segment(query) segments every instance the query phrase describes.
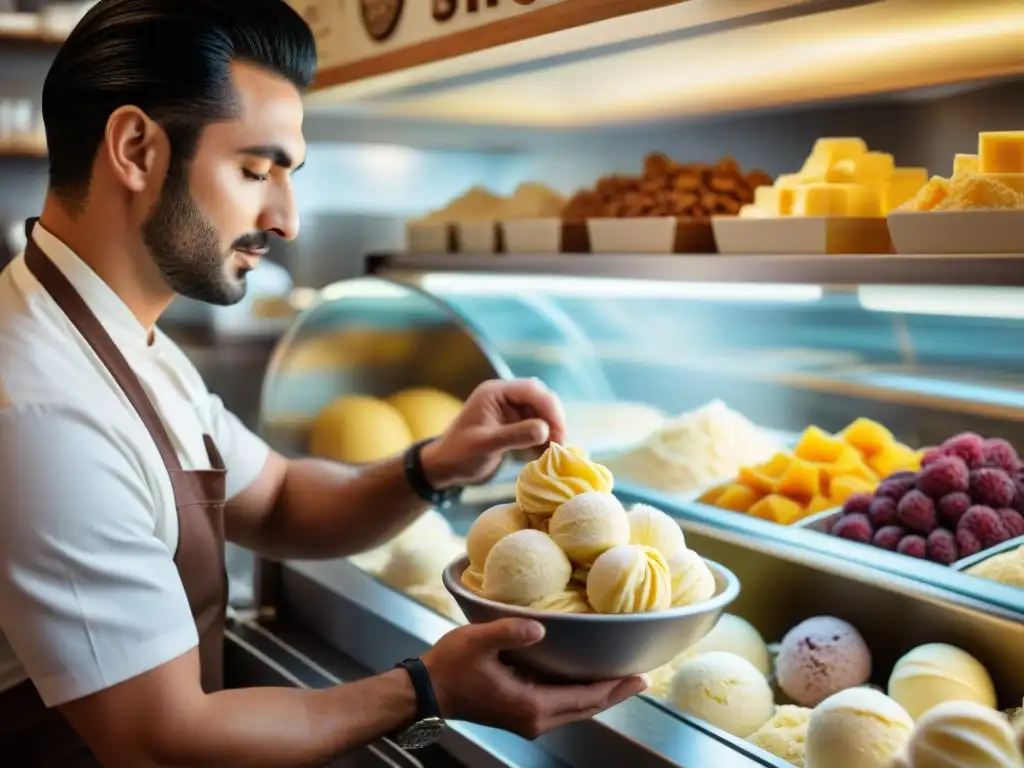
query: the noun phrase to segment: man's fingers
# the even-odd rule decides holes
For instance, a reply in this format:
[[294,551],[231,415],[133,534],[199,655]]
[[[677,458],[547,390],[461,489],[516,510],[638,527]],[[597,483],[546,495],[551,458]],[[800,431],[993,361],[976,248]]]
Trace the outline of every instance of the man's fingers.
[[526,647],[538,642],[544,637],[544,628],[542,624],[528,619],[505,618],[482,624],[473,624],[465,626],[459,631],[471,633],[471,641],[480,648],[496,652]]
[[565,439],[566,428],[564,411],[560,399],[539,379],[532,379],[519,379],[504,383],[501,393],[511,405],[518,409],[525,409],[533,412],[540,419],[549,425],[549,435],[546,439],[562,443]]
[[[602,711],[645,691],[650,685],[650,679],[645,675],[637,675],[620,679],[585,685],[536,685],[535,690],[542,703],[542,708],[546,716],[553,719],[566,715],[585,713],[595,710]],[[580,715],[581,719],[587,715]]]
[[528,419],[497,427],[485,437],[485,443],[482,447],[485,452],[492,453],[508,450],[528,449],[543,445],[548,442],[550,431],[549,425],[540,418]]

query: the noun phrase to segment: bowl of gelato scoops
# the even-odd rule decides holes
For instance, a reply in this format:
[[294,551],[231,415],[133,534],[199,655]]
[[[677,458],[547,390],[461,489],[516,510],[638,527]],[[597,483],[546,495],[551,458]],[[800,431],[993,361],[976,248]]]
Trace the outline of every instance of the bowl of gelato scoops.
[[482,623],[508,617],[530,618],[544,625],[546,632],[541,643],[514,652],[511,659],[519,665],[565,681],[589,682],[648,672],[670,661],[707,634],[739,593],[739,581],[727,568],[705,559],[687,547],[681,527],[669,515],[645,504],[627,510],[613,494],[613,476],[607,468],[590,460],[582,450],[552,443],[540,458],[525,465],[516,482],[516,502],[489,508],[476,519],[466,537],[466,553],[449,563],[442,579],[470,623]]

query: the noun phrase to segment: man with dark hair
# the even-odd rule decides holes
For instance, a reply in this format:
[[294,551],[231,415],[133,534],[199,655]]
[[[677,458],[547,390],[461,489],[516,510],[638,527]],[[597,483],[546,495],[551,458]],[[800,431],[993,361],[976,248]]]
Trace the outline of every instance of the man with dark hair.
[[315,69],[315,47],[309,28],[282,0],[100,0],[67,39],[44,86],[44,115],[51,158],[51,185],[39,222],[31,222],[27,251],[0,274],[0,582],[0,753],[20,766],[314,766],[389,733],[409,747],[435,737],[444,716],[477,721],[531,736],[592,715],[644,689],[642,676],[582,687],[530,683],[500,662],[499,652],[539,641],[543,628],[534,622],[509,620],[455,629],[422,657],[364,681],[320,691],[280,689],[221,690],[225,537],[269,557],[337,557],[365,550],[394,535],[430,506],[491,475],[505,450],[534,448],[565,437],[558,399],[536,381],[490,382],[479,387],[445,435],[362,471],[314,460],[287,461],[249,431],[207,389],[183,353],[154,327],[175,294],[222,305],[237,302],[270,237],[293,238],[299,230],[290,177],[304,162],[301,95]]

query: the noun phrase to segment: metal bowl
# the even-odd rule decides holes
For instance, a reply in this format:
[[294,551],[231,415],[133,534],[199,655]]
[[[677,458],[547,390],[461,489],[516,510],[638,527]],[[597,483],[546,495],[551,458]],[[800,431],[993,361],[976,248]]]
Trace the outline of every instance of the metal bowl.
[[482,623],[509,617],[534,619],[546,627],[545,639],[535,645],[509,653],[510,661],[557,679],[575,682],[592,682],[649,672],[670,661],[704,637],[715,625],[720,615],[739,595],[741,584],[732,572],[715,562],[704,560],[716,579],[716,593],[711,599],[692,605],[655,612],[613,615],[595,614],[562,614],[503,604],[476,595],[463,585],[461,577],[468,564],[468,557],[463,555],[448,565],[443,574],[443,582],[471,623]]

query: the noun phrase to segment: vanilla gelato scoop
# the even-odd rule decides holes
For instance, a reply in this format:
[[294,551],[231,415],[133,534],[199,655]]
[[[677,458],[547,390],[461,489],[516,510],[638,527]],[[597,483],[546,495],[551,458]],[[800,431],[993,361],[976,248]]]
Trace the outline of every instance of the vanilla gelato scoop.
[[888,683],[888,694],[908,711],[914,719],[918,719],[934,706],[949,701],[971,701],[994,709],[998,705],[993,681],[984,666],[975,658],[961,649],[946,644],[934,643],[917,647],[901,658],[894,667]]
[[668,565],[663,556],[655,549],[638,545],[627,544],[610,549],[597,558],[588,575],[586,589],[589,602],[598,613],[613,614],[636,613],[664,610],[671,606],[671,578]]
[[693,550],[685,549],[678,556],[666,561],[669,567],[671,586],[671,607],[687,606],[707,600],[714,596],[717,588],[713,573],[701,557]]
[[908,713],[896,702],[881,692],[868,688],[861,687],[845,689],[826,699],[813,710],[807,732],[806,749],[806,768],[888,768],[909,740],[914,724]]
[[720,651],[732,653],[745,659],[767,677],[771,671],[771,662],[766,643],[756,628],[741,617],[726,613],[722,614],[715,626],[707,635],[673,660],[672,665],[677,668],[686,661],[706,653]]
[[510,534],[530,527],[529,520],[515,503],[494,506],[480,514],[471,526],[466,539],[467,554],[472,568],[482,572],[488,555],[493,546],[501,539]]
[[436,510],[429,509],[417,518],[394,538],[391,543],[393,546],[412,545],[419,543],[430,544],[436,541],[445,541],[450,539],[454,534],[450,524],[446,518]]
[[442,586],[434,584],[422,584],[412,586],[405,590],[405,594],[435,611],[458,623],[466,623],[465,618],[451,594]]
[[527,529],[516,532],[504,537],[493,546],[486,560],[483,576],[483,593],[485,597],[504,603],[527,606],[553,594],[565,591],[571,577],[572,567],[568,557],[548,535],[539,531]]
[[533,519],[545,520],[551,516],[559,506],[574,496],[591,491],[611,492],[613,488],[612,473],[602,465],[590,461],[582,450],[552,443],[540,458],[527,464],[520,473],[516,486],[516,500],[521,510]]
[[[688,661],[680,667],[673,678],[669,699],[675,707],[737,737],[746,738],[763,726],[774,715],[774,703],[772,691],[765,677],[746,660],[726,652],[712,652]],[[830,768],[838,768],[838,763]]]
[[404,591],[416,585],[431,584],[440,585],[444,569],[450,562],[464,552],[464,545],[461,540],[454,537],[426,542],[397,544],[393,547],[388,561],[379,576],[384,582],[397,589]]
[[987,579],[1006,585],[1024,589],[1024,545],[1015,549],[990,557],[966,570],[968,574]]
[[652,547],[658,550],[671,563],[672,559],[681,555],[686,549],[685,537],[680,526],[671,516],[649,505],[637,504],[627,513],[630,530],[629,543]]
[[777,706],[772,718],[748,738],[751,743],[799,768],[805,768],[805,747],[808,728],[812,709],[790,705]]
[[575,564],[586,567],[591,565],[604,551],[630,542],[630,522],[624,509],[616,497],[610,493],[601,491],[590,491],[575,496],[558,507],[549,521],[549,534]]
[[462,584],[472,592],[478,595],[483,595],[483,575],[482,571],[476,569],[471,566],[464,570],[461,579]]
[[1005,718],[997,711],[973,702],[953,701],[935,706],[917,722],[909,743],[904,761],[909,768],[1021,768],[1024,764],[1013,729]]
[[582,590],[570,588],[562,592],[555,593],[530,604],[530,609],[571,614],[590,614],[594,612]]
[[716,399],[696,410],[686,413],[667,423],[655,432],[640,446],[608,463],[617,474],[656,489],[676,493],[699,490],[736,475],[741,467],[762,463],[781,450],[779,442],[720,400]]

